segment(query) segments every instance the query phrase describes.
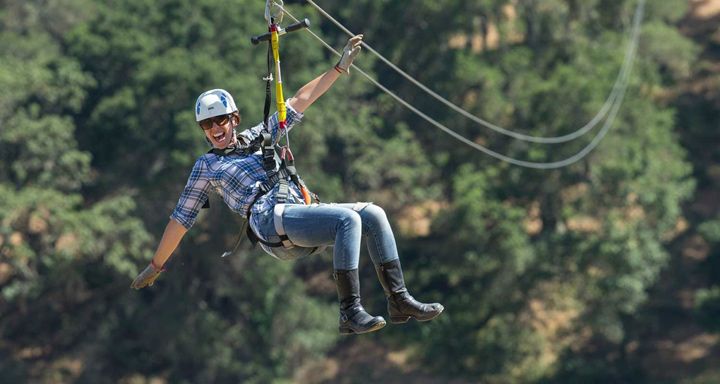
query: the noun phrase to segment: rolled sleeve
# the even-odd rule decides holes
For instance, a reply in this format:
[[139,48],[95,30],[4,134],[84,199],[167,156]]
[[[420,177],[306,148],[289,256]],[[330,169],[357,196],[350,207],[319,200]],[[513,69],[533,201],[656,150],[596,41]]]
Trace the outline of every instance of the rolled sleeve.
[[208,199],[208,193],[210,186],[209,179],[207,173],[207,168],[203,159],[199,158],[196,162],[192,170],[185,187],[181,194],[178,202],[170,217],[178,222],[187,229],[190,229],[194,223],[201,208]]
[[278,142],[280,138],[293,128],[293,126],[300,122],[304,116],[304,114],[297,111],[288,103],[286,101],[286,128],[283,132],[279,132],[279,121],[278,112],[276,112],[270,117],[269,121],[269,125],[272,137],[274,143]]

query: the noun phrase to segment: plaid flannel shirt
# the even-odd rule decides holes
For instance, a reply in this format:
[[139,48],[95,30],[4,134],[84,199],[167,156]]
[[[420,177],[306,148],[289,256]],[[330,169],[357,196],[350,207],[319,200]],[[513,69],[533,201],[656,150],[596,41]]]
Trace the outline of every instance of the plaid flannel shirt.
[[[211,190],[221,196],[228,207],[233,211],[245,217],[248,208],[263,182],[267,180],[267,175],[263,167],[262,150],[246,156],[234,153],[226,156],[221,156],[210,153],[200,156],[195,163],[177,204],[170,217],[178,222],[188,229],[193,225],[201,208],[205,203]],[[287,104],[286,130],[280,131],[277,112],[272,115],[269,120],[269,126],[274,144],[302,119],[303,115]],[[278,188],[278,184],[272,190],[260,198],[252,207],[252,213],[258,213],[263,212],[273,207]],[[261,135],[263,127],[262,123],[236,134],[240,148],[246,147],[256,138]],[[301,193],[293,183],[289,183],[290,187],[288,202],[298,202],[302,201]]]

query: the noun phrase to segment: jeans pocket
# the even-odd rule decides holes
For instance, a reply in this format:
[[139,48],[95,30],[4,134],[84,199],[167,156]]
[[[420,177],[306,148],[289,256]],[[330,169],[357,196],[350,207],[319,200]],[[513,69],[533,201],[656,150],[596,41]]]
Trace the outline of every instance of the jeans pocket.
[[268,242],[279,242],[280,240],[279,236],[276,231],[274,225],[273,212],[271,209],[266,211],[252,214],[250,224],[252,229],[259,238]]

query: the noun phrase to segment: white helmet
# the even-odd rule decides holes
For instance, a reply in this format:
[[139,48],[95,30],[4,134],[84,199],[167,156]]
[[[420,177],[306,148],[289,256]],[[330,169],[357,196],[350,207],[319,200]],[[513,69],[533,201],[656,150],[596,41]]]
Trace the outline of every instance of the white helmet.
[[222,89],[212,89],[201,94],[196,101],[195,111],[196,121],[198,122],[208,118],[230,113],[235,112],[238,110],[230,93]]

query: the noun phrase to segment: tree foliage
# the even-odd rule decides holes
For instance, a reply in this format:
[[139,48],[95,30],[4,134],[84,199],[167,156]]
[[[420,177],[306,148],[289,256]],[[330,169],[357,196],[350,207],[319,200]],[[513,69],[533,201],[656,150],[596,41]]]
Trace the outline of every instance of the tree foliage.
[[[128,289],[129,281],[149,259],[195,159],[208,149],[190,111],[197,95],[208,88],[225,88],[234,95],[245,126],[261,121],[266,49],[250,45],[248,37],[265,31],[261,1],[132,0],[111,4],[88,0],[0,1],[0,331],[0,374],[12,382],[148,382],[154,378],[174,383],[303,381],[302,372],[357,341],[337,340],[329,255],[288,265],[247,247],[228,260],[217,257],[234,242],[238,221],[213,198],[155,286],[137,293]],[[409,288],[418,299],[441,301],[448,309],[440,318],[414,330],[385,329],[387,346],[406,349],[428,374],[488,382],[632,381],[643,376],[624,357],[644,302],[669,260],[668,243],[677,237],[684,202],[691,197],[702,169],[694,152],[688,156],[677,131],[678,111],[666,102],[669,90],[693,77],[700,48],[679,33],[675,23],[687,12],[684,0],[648,2],[639,50],[623,105],[607,137],[586,159],[560,170],[540,171],[511,166],[462,146],[389,98],[353,72],[310,108],[290,139],[305,180],[325,201],[373,201],[386,209],[395,227]],[[530,135],[559,136],[585,125],[604,104],[622,64],[636,0],[477,1],[358,1],[328,4],[326,9],[408,73],[477,116]],[[478,126],[436,102],[364,51],[355,63],[424,112],[472,140],[507,155],[530,161],[555,161],[572,155],[588,144],[599,127],[572,143],[548,146],[513,140]],[[306,34],[290,34],[280,39],[286,97],[337,60]],[[340,49],[346,38],[333,25],[320,20],[308,5],[286,1],[293,14],[311,18],[319,33]],[[712,331],[720,300],[716,284],[698,293],[697,315]],[[368,278],[362,288],[371,309],[383,308],[377,283]],[[702,217],[699,230],[715,252],[718,242],[716,222]],[[693,116],[692,132],[710,133],[713,119]]]

